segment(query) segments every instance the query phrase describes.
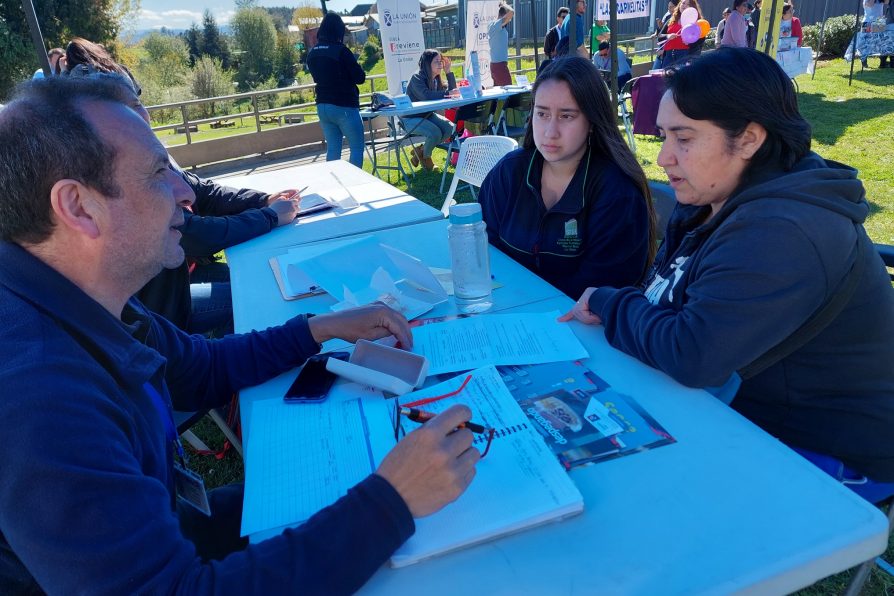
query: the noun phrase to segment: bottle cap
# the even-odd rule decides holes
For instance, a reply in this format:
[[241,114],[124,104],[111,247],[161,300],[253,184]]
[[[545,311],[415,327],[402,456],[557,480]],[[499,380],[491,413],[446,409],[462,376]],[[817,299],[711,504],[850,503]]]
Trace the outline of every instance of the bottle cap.
[[464,203],[451,206],[449,210],[449,223],[457,225],[472,224],[482,221],[482,211],[479,203]]

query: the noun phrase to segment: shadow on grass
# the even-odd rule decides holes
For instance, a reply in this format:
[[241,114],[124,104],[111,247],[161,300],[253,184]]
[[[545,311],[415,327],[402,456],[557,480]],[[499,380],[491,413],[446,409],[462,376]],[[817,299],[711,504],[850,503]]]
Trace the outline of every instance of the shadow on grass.
[[[853,81],[858,81],[864,84],[884,87],[894,82],[894,71],[891,69],[868,68],[861,71],[859,66],[855,66],[853,73]],[[849,66],[848,71],[837,75],[843,83],[849,80]],[[878,57],[870,57],[870,60],[878,60]]]
[[848,128],[856,124],[879,117],[891,114],[892,104],[890,98],[851,98],[840,102],[820,94],[802,93],[798,95],[799,111],[812,124],[814,140],[827,145],[833,145],[844,135]]

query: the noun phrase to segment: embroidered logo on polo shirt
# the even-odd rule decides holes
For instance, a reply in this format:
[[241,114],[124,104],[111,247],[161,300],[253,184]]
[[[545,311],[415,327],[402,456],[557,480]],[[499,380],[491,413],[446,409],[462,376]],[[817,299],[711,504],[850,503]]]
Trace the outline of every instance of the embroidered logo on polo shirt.
[[558,245],[562,247],[567,252],[577,252],[581,245],[581,240],[578,234],[578,223],[576,219],[573,218],[566,221],[564,225],[565,235],[564,237],[558,240]]

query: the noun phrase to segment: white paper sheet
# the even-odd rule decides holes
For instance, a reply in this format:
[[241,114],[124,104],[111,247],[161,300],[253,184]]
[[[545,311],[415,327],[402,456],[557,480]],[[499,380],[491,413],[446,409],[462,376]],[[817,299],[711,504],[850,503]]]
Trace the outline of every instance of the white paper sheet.
[[376,458],[381,456],[371,449],[368,437],[372,426],[378,436],[388,424],[390,404],[380,394],[353,383],[339,383],[334,386],[327,401],[319,404],[284,404],[281,399],[262,400],[251,405],[251,427],[262,430],[253,433],[247,447],[246,460],[253,462],[247,469],[241,535],[301,523],[321,509],[333,503],[374,470]]
[[569,326],[556,320],[560,313],[556,311],[548,313],[527,313],[483,315],[424,325],[413,329],[413,352],[426,356],[430,363],[429,375],[467,370],[489,365],[519,365],[583,359],[590,356]]

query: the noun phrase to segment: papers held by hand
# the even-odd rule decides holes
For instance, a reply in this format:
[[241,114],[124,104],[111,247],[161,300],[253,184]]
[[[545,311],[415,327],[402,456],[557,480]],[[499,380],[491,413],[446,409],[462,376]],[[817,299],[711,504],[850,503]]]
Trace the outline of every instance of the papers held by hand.
[[317,212],[334,208],[338,204],[328,198],[316,193],[309,193],[301,197],[299,204],[299,211],[297,215],[298,218]]

